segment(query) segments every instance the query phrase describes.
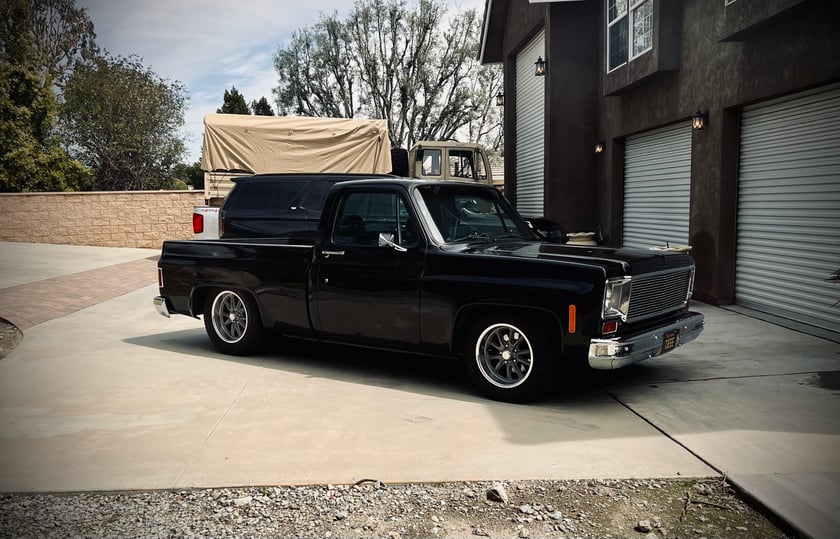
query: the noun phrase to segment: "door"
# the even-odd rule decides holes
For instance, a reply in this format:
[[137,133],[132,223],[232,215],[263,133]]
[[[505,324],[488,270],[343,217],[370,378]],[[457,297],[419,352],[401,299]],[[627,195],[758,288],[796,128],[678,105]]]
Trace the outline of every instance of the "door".
[[623,246],[645,248],[670,244],[689,244],[689,233],[692,129],[687,122],[665,128],[629,137],[625,144],[625,163],[623,229]]
[[545,150],[545,76],[535,76],[535,62],[540,57],[545,58],[545,31],[543,30],[517,54],[516,60],[515,133],[515,205],[519,213],[528,217],[540,217],[544,216]]
[[738,226],[736,268],[736,301],[740,305],[835,332],[840,334],[840,287],[827,279],[840,268],[840,86],[833,86],[745,108],[742,116],[738,203]]
[[420,228],[400,192],[378,189],[348,192],[339,203],[337,215],[328,233],[329,239],[316,248],[312,276],[314,293],[313,306],[313,322],[322,338],[367,345],[397,345],[401,347],[418,345],[420,341],[420,293],[425,255],[425,242],[419,232]]

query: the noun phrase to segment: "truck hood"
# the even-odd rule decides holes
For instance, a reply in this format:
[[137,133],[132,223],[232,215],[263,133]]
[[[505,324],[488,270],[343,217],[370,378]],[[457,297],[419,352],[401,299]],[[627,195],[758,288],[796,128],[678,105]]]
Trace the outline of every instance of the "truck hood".
[[458,252],[466,254],[540,260],[548,262],[569,263],[603,268],[608,276],[629,275],[665,270],[693,265],[693,259],[688,255],[678,253],[625,247],[617,248],[598,246],[582,246],[533,241],[516,241],[507,240],[491,242],[463,244],[456,246],[447,246],[444,250]]

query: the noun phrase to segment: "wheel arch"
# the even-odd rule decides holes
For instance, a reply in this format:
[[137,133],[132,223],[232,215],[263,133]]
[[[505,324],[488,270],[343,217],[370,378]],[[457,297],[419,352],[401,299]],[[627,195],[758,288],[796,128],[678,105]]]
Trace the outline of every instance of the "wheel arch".
[[264,319],[260,304],[255,294],[249,289],[234,285],[218,284],[207,284],[195,288],[192,293],[191,297],[190,308],[194,316],[203,313],[207,301],[211,300],[214,295],[223,290],[229,290],[241,295],[247,295],[255,304],[260,317],[261,325],[264,325]]
[[495,316],[501,321],[508,317],[522,317],[530,320],[544,328],[549,334],[558,335],[557,347],[561,354],[564,340],[565,332],[562,322],[554,312],[543,308],[518,305],[496,304],[472,304],[464,306],[457,312],[453,326],[450,342],[451,352],[458,354],[462,351],[468,337],[470,328],[479,320]]

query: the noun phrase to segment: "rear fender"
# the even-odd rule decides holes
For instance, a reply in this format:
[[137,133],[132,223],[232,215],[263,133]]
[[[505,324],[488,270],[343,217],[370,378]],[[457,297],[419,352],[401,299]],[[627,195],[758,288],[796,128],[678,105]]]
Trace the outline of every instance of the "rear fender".
[[204,308],[207,302],[211,300],[214,291],[219,290],[229,290],[236,291],[237,293],[246,295],[253,299],[260,313],[261,320],[264,320],[260,303],[254,294],[250,290],[232,285],[227,285],[216,284],[197,287],[193,289],[190,302],[190,307],[191,315],[196,318],[204,312]]

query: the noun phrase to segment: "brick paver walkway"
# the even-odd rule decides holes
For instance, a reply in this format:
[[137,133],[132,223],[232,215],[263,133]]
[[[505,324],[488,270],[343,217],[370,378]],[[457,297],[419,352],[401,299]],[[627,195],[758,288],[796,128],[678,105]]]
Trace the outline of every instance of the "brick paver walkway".
[[158,256],[146,258],[67,275],[0,289],[0,316],[13,323],[22,331],[42,323],[60,317],[157,282],[156,264]]

